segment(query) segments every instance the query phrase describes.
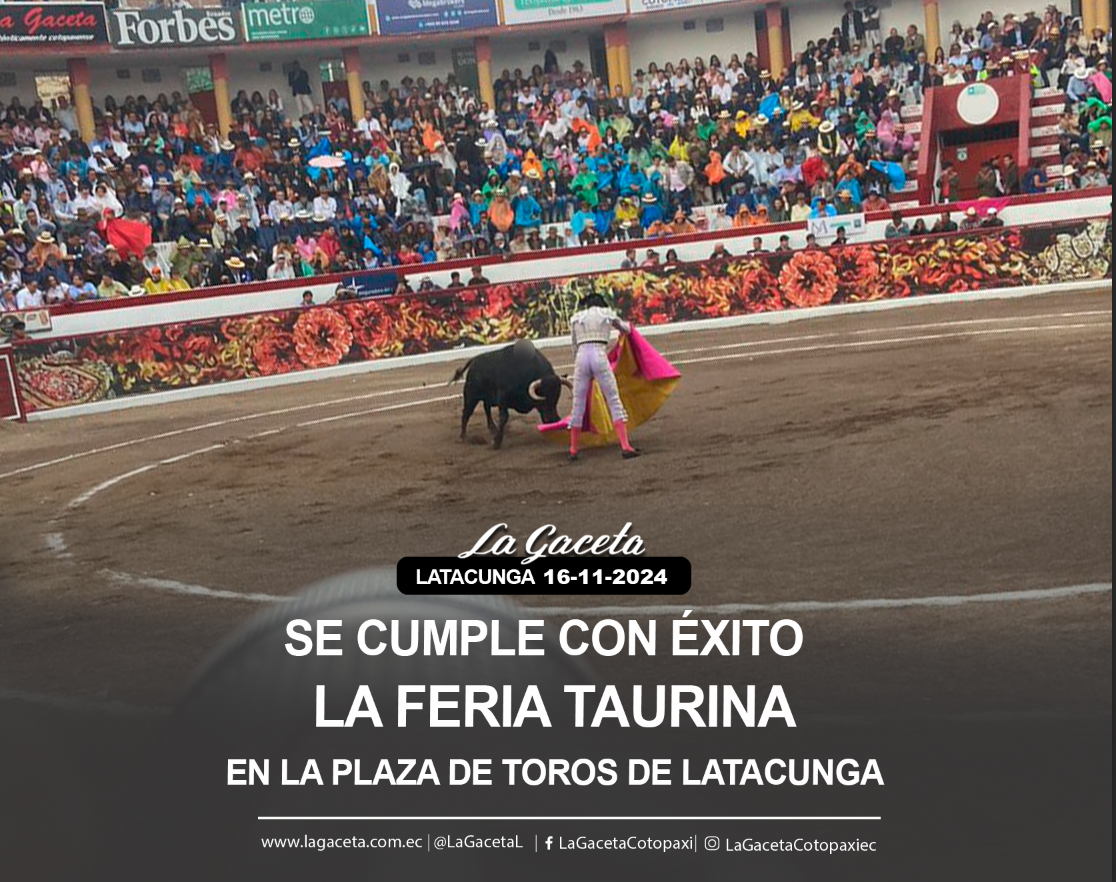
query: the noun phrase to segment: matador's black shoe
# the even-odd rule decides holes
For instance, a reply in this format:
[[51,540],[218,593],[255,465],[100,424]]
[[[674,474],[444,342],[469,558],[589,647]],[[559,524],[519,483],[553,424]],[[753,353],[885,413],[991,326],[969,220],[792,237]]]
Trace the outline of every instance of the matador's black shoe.
[[640,456],[642,451],[638,448],[634,448],[630,450],[622,450],[622,458],[626,460],[636,458]]

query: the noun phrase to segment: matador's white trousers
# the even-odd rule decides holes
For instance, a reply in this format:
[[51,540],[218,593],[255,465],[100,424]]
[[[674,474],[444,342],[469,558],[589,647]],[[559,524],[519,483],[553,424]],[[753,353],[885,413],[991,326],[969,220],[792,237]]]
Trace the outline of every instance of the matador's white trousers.
[[617,386],[615,376],[608,362],[607,345],[598,343],[584,343],[578,347],[575,361],[572,398],[573,402],[569,425],[573,427],[580,427],[584,419],[586,406],[592,379],[596,379],[604,396],[613,422],[623,421],[627,419]]

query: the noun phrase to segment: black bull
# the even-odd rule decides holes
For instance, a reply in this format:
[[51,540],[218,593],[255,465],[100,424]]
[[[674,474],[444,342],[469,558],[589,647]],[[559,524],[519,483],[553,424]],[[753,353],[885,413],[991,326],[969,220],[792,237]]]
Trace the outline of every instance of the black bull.
[[[560,419],[557,408],[562,386],[572,387],[568,380],[557,375],[547,358],[530,341],[522,340],[497,351],[476,356],[460,367],[453,376],[452,383],[466,376],[463,398],[461,438],[465,437],[467,425],[478,403],[483,403],[489,431],[493,434],[493,445],[497,450],[501,447],[510,410],[525,414],[537,409],[544,423],[556,422]],[[499,409],[499,423],[494,423],[491,413],[492,406]]]

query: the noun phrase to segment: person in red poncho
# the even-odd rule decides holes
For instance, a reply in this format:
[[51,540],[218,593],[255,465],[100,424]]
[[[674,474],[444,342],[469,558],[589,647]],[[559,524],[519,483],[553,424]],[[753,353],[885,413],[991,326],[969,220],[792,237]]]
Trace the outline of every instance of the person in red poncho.
[[804,183],[808,188],[812,189],[817,182],[828,178],[830,174],[830,169],[822,157],[818,153],[814,153],[803,162],[801,172]]
[[[333,227],[327,227],[317,241],[311,262],[315,267],[319,267],[323,272],[327,271],[341,247]],[[316,223],[319,218],[315,218]]]

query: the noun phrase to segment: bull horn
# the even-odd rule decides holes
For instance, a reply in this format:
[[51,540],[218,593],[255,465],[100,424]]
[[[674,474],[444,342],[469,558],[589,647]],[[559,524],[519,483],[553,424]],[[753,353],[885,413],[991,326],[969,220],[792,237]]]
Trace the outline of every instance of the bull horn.
[[565,376],[560,376],[559,380],[561,384],[572,391],[574,387],[572,382]]
[[528,394],[531,399],[538,402],[542,402],[545,400],[539,393],[538,387],[541,385],[541,378],[531,383],[528,388]]

